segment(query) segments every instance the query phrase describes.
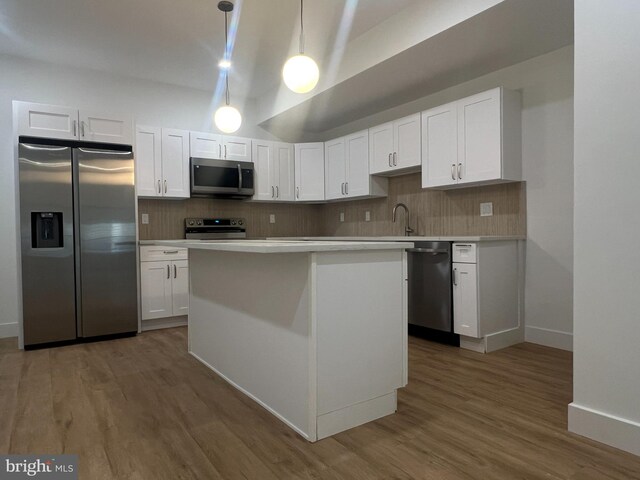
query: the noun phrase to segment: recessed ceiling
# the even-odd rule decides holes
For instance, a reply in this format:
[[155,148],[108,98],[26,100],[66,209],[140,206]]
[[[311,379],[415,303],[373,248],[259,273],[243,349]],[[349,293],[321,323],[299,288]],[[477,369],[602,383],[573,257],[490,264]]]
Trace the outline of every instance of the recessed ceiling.
[[[217,8],[216,0],[3,0],[0,4],[0,52],[59,64],[91,69],[205,90],[214,90],[218,79],[217,63],[223,53],[224,31],[223,15]],[[282,66],[287,57],[296,51],[299,32],[299,0],[236,0],[235,14],[239,15],[238,30],[234,49],[231,79],[232,94],[243,97],[256,97],[278,86]],[[319,1],[307,0],[304,5],[305,17],[306,51],[321,62],[332,48],[344,13],[353,10],[353,21],[346,35],[347,41],[364,33],[400,9],[406,8],[418,0],[325,0]]]

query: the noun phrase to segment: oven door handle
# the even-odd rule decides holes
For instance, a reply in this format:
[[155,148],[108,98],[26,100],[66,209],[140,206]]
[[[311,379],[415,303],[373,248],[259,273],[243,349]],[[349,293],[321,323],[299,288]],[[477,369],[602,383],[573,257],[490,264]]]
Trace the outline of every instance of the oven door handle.
[[406,249],[407,252],[414,253],[428,253],[433,255],[444,254],[449,254],[448,250],[444,249],[440,249],[420,248],[409,248],[411,249]]

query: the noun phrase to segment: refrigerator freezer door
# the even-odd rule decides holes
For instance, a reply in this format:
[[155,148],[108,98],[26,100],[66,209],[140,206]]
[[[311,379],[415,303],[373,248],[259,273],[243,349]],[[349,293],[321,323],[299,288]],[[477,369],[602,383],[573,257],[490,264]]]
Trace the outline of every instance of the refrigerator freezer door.
[[137,331],[138,325],[134,171],[133,152],[90,149],[85,147],[74,149],[74,161],[77,172],[77,212],[76,221],[79,228],[79,245],[77,249],[79,283],[78,306],[80,312],[78,333],[82,338]]
[[73,204],[72,189],[72,153],[70,147],[41,145],[21,143],[19,147],[20,215],[24,345],[29,346],[45,343],[76,339],[76,324],[74,268]]

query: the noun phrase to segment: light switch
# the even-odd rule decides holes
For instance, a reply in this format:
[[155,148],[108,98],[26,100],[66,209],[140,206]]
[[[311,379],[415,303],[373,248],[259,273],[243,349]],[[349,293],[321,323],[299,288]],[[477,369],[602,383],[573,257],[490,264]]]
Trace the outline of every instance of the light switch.
[[274,224],[276,223],[276,219],[275,214],[270,214],[269,217],[269,222],[270,224]]
[[365,221],[369,222],[371,219],[370,211],[366,211],[365,214]]
[[493,216],[493,204],[492,202],[488,202],[486,203],[481,203],[480,206],[480,215],[481,217],[488,216]]
[[345,216],[344,212],[340,212],[340,215],[339,216],[340,222],[344,222],[345,218]]
[[145,225],[149,224],[149,214],[145,213],[142,213],[141,216],[141,223]]

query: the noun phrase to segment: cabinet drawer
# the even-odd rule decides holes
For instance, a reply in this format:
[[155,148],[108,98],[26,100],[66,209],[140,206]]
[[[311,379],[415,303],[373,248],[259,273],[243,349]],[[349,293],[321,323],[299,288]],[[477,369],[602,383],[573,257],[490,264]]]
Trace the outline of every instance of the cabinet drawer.
[[140,246],[140,261],[145,262],[145,261],[180,260],[184,260],[188,259],[188,249],[186,248],[161,246]]
[[453,262],[466,263],[477,263],[477,245],[474,243],[453,243]]

